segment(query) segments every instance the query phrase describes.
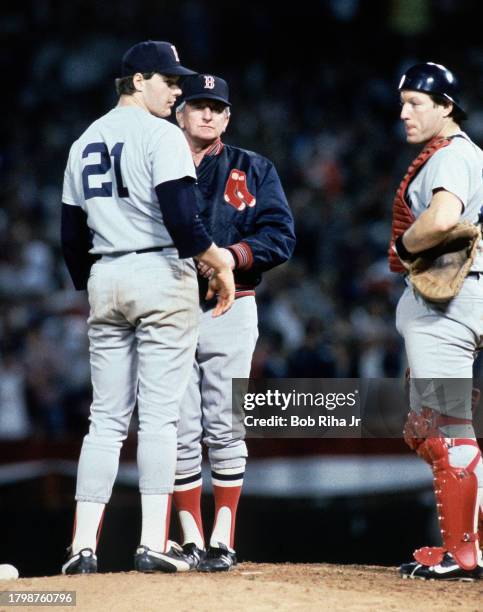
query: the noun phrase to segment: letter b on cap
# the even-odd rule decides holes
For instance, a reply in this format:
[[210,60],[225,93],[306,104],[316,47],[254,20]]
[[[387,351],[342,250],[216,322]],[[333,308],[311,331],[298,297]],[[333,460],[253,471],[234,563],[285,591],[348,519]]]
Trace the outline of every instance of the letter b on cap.
[[209,76],[205,75],[204,78],[204,88],[207,89],[214,89],[215,85],[215,80],[213,76]]

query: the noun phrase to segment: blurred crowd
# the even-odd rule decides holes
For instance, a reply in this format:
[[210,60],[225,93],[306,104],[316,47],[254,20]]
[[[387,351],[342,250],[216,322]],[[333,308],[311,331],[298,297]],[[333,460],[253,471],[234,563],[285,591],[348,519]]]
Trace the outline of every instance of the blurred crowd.
[[[275,162],[296,219],[297,247],[293,261],[267,274],[258,290],[260,337],[253,364],[254,377],[398,377],[405,369],[402,345],[394,326],[395,305],[403,287],[402,279],[389,272],[386,261],[393,194],[415,152],[406,145],[398,116],[397,81],[406,68],[419,61],[439,61],[457,71],[468,86],[465,101],[471,116],[465,128],[481,146],[483,139],[483,108],[477,106],[483,92],[483,56],[476,27],[471,27],[471,15],[477,11],[477,2],[414,0],[364,2],[356,0],[325,0],[301,2],[296,15],[281,7],[275,12],[271,3],[243,3],[235,0],[226,6],[214,1],[186,0],[178,2],[46,1],[22,3],[22,8],[3,11],[0,24],[5,49],[0,61],[5,79],[8,108],[1,130],[0,289],[0,438],[21,438],[31,435],[54,437],[85,431],[91,394],[86,321],[88,310],[85,292],[74,292],[59,249],[59,220],[63,171],[70,145],[89,124],[116,103],[113,80],[118,74],[121,54],[132,44],[147,38],[175,41],[184,64],[228,79],[234,105],[226,142],[259,152]],[[464,27],[465,41],[447,36]]]

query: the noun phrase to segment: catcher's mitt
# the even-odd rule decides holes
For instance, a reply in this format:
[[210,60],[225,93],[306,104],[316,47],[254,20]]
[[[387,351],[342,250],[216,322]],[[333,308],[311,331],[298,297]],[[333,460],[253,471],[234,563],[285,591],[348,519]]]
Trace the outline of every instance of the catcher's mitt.
[[413,286],[426,300],[438,303],[444,303],[449,301],[457,295],[460,290],[464,280],[468,274],[475,257],[478,245],[481,238],[481,231],[480,227],[465,221],[456,225],[439,244],[418,254],[417,259],[409,265],[409,278]]

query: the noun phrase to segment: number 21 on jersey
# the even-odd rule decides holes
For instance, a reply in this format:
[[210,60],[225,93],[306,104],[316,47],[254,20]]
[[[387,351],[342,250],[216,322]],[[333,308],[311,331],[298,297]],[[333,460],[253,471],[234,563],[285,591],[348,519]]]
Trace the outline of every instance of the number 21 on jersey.
[[103,142],[89,143],[84,149],[82,154],[82,158],[86,158],[91,154],[100,154],[100,163],[90,163],[85,166],[82,173],[82,180],[85,200],[95,197],[112,197],[112,191],[113,185],[112,181],[102,182],[100,187],[89,187],[89,176],[105,175],[112,169],[111,156],[114,160],[114,172],[117,189],[117,193],[120,198],[124,198],[129,197],[129,192],[123,181],[121,171],[121,156],[124,143],[119,142],[114,145],[109,153],[106,143]]

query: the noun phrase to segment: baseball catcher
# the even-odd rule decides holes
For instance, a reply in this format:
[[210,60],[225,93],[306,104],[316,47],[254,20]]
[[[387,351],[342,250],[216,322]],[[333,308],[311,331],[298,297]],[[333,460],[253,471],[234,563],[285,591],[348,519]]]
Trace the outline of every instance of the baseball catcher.
[[410,388],[410,411],[404,431],[405,442],[431,466],[442,540],[442,546],[419,548],[414,554],[415,561],[400,566],[402,577],[409,578],[456,580],[472,580],[479,577],[482,566],[478,532],[478,517],[483,495],[483,466],[471,419],[473,362],[476,351],[483,347],[483,257],[478,222],[483,199],[482,169],[483,153],[460,127],[466,115],[460,103],[458,82],[455,75],[445,67],[434,63],[422,63],[410,68],[400,80],[401,116],[409,143],[425,146],[409,168],[396,194],[393,206],[393,220],[389,259],[391,270],[406,274],[406,288],[397,306],[396,325],[403,337],[411,373]]

